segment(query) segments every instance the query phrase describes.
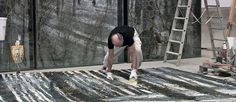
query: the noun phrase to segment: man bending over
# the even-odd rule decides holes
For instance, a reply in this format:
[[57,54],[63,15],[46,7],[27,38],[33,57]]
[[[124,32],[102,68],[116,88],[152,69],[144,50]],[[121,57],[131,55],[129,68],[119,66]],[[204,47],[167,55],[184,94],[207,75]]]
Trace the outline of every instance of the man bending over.
[[108,47],[109,49],[104,58],[103,64],[103,68],[106,69],[108,79],[113,80],[112,74],[111,72],[112,68],[113,60],[118,58],[119,55],[123,52],[126,47],[128,47],[128,49],[132,64],[131,65],[132,70],[129,79],[133,78],[137,79],[137,70],[141,65],[143,59],[141,47],[142,42],[141,41],[137,32],[133,27],[125,26],[118,26],[112,30],[108,38]]

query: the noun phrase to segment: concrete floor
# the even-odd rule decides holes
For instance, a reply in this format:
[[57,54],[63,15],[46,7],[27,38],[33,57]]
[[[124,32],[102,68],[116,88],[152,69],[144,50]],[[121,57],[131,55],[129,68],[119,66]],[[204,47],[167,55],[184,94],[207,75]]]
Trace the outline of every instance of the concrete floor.
[[[140,68],[143,69],[148,68],[165,67],[169,67],[179,69],[185,71],[196,73],[198,72],[199,65],[201,65],[204,61],[209,60],[211,60],[211,58],[203,57],[199,57],[201,58],[196,58],[182,59],[181,61],[181,65],[179,66],[175,66],[176,60],[169,60],[165,63],[162,62],[164,61],[157,61],[143,62]],[[25,71],[21,71],[22,73],[35,72],[50,72],[67,71],[84,70],[98,70],[102,68],[102,65],[99,65],[95,66],[90,66],[76,67],[66,68],[52,69],[34,70]],[[122,63],[120,64],[115,64],[113,65],[113,69],[130,69],[131,65],[130,63]],[[16,72],[2,72],[5,74],[9,74],[14,73]],[[210,51],[209,53],[211,53]]]
[[[168,67],[175,69],[176,69],[192,73],[194,73],[198,74],[199,72],[199,66],[203,64],[203,62],[210,61],[210,62],[214,62],[216,60],[212,59],[213,55],[212,56],[212,51],[207,51],[203,50],[204,53],[209,53],[205,55],[209,56],[208,57],[190,58],[185,59],[181,59],[181,64],[178,66],[176,66],[176,60],[167,60],[167,62],[165,63],[162,61],[155,61],[143,62],[140,68],[141,69],[157,68]],[[72,71],[87,71],[96,70],[100,70],[102,69],[102,65],[98,65],[96,66],[91,66],[75,67],[67,68],[49,69],[37,70],[21,71],[21,73],[27,73],[44,72],[55,72]],[[113,66],[112,70],[118,70],[127,69],[131,69],[131,63],[123,63],[119,64],[113,64]],[[231,81],[236,81],[236,79],[235,79],[231,77],[221,77],[213,75],[210,72],[207,76],[215,77],[216,78]],[[15,72],[4,72],[1,74],[15,74]]]
[[[155,61],[143,62],[140,68],[142,69],[144,68],[148,68],[165,67],[170,67],[183,70],[183,71],[187,71],[195,73],[198,71],[199,64],[200,66],[204,61],[208,60],[212,60],[211,57],[198,57],[200,58],[195,58],[181,59],[181,63],[180,66],[175,66],[176,60],[169,60],[165,63],[162,62],[164,61]],[[23,72],[41,72],[58,71],[65,71],[82,70],[98,70],[102,68],[102,65],[97,65],[95,66],[89,66],[75,67],[67,68],[51,69],[36,70],[22,71]],[[131,63],[123,63],[119,64],[113,64],[113,69],[129,69],[131,67]],[[210,51],[206,51],[210,54],[212,54],[212,52]],[[11,72],[4,72],[7,73],[13,73]]]

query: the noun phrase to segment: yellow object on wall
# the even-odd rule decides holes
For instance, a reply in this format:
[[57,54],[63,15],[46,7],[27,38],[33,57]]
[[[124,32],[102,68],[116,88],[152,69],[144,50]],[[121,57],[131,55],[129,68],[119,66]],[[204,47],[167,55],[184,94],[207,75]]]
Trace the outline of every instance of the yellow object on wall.
[[23,62],[24,54],[24,49],[23,45],[14,45],[16,46],[11,46],[11,52],[14,63],[19,64],[17,63],[22,63]]

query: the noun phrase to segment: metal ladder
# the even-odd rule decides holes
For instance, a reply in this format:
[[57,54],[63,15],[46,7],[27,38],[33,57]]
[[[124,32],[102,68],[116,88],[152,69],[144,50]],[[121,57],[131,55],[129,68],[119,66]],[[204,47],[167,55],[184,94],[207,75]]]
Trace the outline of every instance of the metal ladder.
[[[176,8],[175,15],[173,22],[171,31],[168,42],[164,58],[164,62],[168,61],[167,60],[168,54],[175,55],[177,56],[177,61],[176,65],[178,65],[180,64],[181,56],[182,58],[182,53],[184,45],[185,37],[187,29],[188,22],[189,20],[189,16],[191,9],[192,0],[178,0],[178,3]],[[172,47],[176,46],[171,44],[177,44],[179,45],[178,50],[178,52],[171,51],[171,45]],[[178,35],[180,36],[179,39],[173,36],[177,36]],[[182,26],[180,29],[179,26],[181,23],[182,25]],[[183,4],[184,2],[185,1],[188,3]],[[184,12],[185,14],[182,13]]]
[[[217,55],[217,50],[216,50],[217,48],[215,43],[217,42],[215,41],[221,41],[223,46],[223,44],[224,42],[228,49],[228,45],[226,36],[224,34],[223,18],[220,6],[219,0],[215,0],[215,4],[213,5],[209,5],[207,1],[208,0],[204,0],[205,7],[207,19],[208,19],[206,23],[209,31],[211,43],[213,54],[214,57],[218,56]],[[213,35],[215,31],[222,31],[223,37],[224,38],[215,38],[217,37]],[[210,16],[209,9],[211,9],[216,10],[215,14],[211,14]],[[218,27],[213,27],[213,23],[215,23],[214,25]],[[218,24],[216,22],[217,20]]]
[[[231,6],[230,10],[227,24],[226,28],[224,32],[225,37],[230,37],[231,36],[231,32],[233,27],[234,19],[236,12],[235,14],[236,8],[236,0],[232,0]],[[229,42],[227,47],[231,50],[231,53],[232,51],[231,56],[229,53],[229,58],[231,59],[227,62],[233,62],[234,60],[235,59],[232,60],[231,58],[235,58],[236,51],[234,46],[230,45],[229,47]]]
[[230,11],[228,19],[227,28],[226,26],[225,35],[226,37],[230,37],[231,35],[231,31],[233,26],[235,14],[236,14],[235,12],[236,10],[236,0],[232,0]]

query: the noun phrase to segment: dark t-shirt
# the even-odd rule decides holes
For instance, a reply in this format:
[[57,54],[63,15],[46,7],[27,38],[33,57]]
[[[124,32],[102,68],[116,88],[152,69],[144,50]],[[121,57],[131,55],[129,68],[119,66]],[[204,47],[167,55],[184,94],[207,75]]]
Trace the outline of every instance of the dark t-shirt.
[[127,46],[125,45],[132,46],[134,42],[133,38],[134,34],[134,28],[133,27],[125,26],[119,26],[115,28],[111,31],[111,32],[108,38],[108,47],[109,49],[113,49],[114,48],[114,44],[112,44],[112,40],[111,39],[112,35],[117,34],[115,33],[120,33],[123,37],[123,39],[124,41],[122,46]]

